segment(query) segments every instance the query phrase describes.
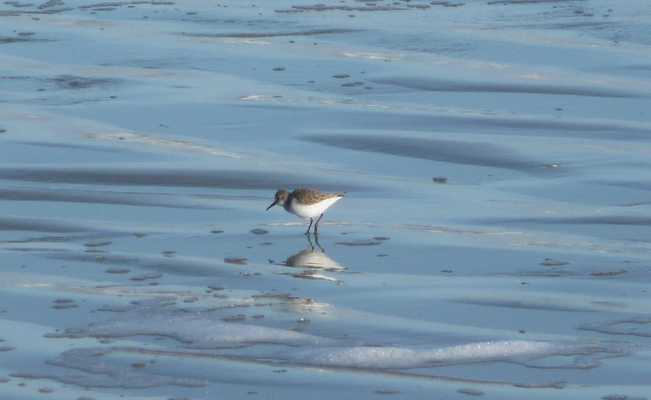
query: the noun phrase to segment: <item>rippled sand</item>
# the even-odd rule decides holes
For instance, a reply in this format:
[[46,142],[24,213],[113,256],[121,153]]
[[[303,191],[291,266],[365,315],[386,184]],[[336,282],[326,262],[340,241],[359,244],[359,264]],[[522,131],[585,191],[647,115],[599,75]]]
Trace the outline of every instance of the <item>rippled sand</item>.
[[[372,398],[383,394],[418,399],[476,396],[504,399],[651,399],[649,382],[651,235],[649,30],[651,17],[647,2],[569,1],[332,1],[320,4],[280,1],[89,2],[52,0],[35,3],[7,1],[0,7],[0,398],[31,399],[47,394],[49,399]],[[276,190],[302,187],[348,194],[324,214],[317,238],[303,235],[307,223],[277,208],[265,212]]]

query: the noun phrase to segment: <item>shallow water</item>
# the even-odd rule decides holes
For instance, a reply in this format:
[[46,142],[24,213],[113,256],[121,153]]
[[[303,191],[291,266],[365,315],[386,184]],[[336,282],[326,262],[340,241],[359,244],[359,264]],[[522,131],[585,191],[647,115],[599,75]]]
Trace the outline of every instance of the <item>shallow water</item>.
[[[651,161],[650,11],[645,1],[402,1],[256,2],[250,1],[96,2],[51,0],[46,3],[4,2],[0,9],[0,394],[6,399],[30,399],[47,393],[51,399],[186,398],[372,398],[383,394],[412,398],[481,396],[485,398],[651,399],[650,371],[651,187],[648,180]],[[276,190],[301,187],[348,193],[325,213],[317,238],[303,236],[307,223],[277,207],[265,212]]]

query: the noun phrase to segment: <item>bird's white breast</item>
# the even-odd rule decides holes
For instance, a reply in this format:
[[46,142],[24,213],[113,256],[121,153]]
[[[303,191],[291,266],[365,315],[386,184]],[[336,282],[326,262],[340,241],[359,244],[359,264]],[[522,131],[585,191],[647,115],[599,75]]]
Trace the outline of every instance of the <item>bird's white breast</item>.
[[322,202],[311,205],[303,205],[297,202],[296,199],[292,199],[287,210],[291,213],[301,218],[306,219],[318,217],[329,207],[334,203],[342,197],[333,197]]

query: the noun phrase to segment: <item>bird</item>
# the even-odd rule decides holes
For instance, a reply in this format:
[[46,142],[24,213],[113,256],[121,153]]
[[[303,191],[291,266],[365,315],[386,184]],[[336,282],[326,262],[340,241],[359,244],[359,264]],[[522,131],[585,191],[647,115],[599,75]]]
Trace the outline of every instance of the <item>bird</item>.
[[314,236],[318,235],[317,231],[319,223],[326,209],[344,196],[345,192],[330,194],[313,189],[298,188],[291,193],[282,189],[276,192],[274,202],[266,209],[268,210],[277,205],[283,207],[286,211],[295,215],[303,219],[310,219],[310,224],[305,235],[309,236],[313,222],[313,218],[320,216],[314,225]]

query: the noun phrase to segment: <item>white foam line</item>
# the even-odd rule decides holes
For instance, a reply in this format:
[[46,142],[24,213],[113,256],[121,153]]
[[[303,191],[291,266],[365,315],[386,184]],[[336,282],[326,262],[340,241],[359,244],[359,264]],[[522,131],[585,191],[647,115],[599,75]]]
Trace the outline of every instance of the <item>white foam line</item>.
[[186,152],[208,155],[230,158],[241,158],[241,155],[217,149],[209,146],[192,143],[187,141],[173,140],[150,135],[122,132],[92,131],[84,135],[86,138],[91,139],[107,141],[114,141],[126,143],[134,143],[147,146],[156,147],[176,149]]

